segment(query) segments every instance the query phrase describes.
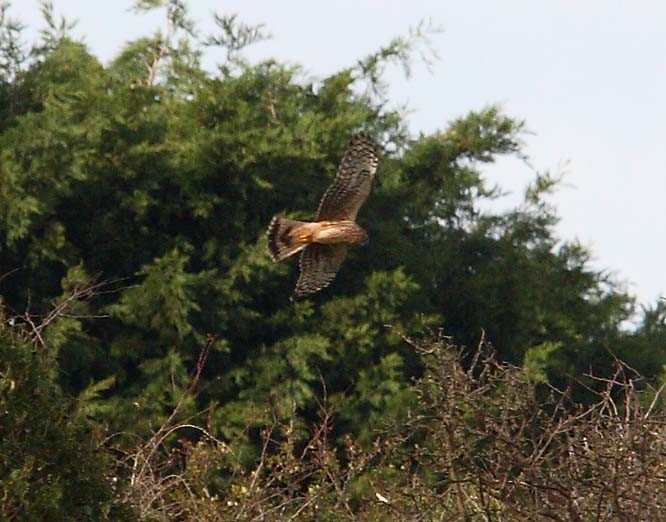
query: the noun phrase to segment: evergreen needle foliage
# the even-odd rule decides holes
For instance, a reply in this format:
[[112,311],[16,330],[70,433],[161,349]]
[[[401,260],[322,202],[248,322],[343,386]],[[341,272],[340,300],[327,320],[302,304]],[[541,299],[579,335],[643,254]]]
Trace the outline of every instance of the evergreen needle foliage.
[[[520,139],[525,125],[493,105],[468,112],[431,135],[409,138],[402,112],[387,100],[386,67],[409,66],[414,55],[432,56],[429,37],[436,28],[426,24],[328,77],[313,80],[297,67],[270,60],[254,63],[243,54],[248,45],[267,41],[268,33],[230,13],[214,14],[219,34],[199,35],[182,0],[139,0],[136,11],[163,9],[165,26],[126,45],[105,66],[71,35],[72,22],[56,14],[51,2],[41,4],[46,28],[29,47],[8,2],[0,2],[0,288],[3,314],[0,329],[0,516],[12,520],[180,520],[435,520],[539,520],[657,520],[663,517],[663,430],[651,420],[664,416],[658,389],[666,374],[666,302],[644,309],[634,331],[620,328],[635,312],[632,298],[606,274],[590,268],[588,250],[554,235],[557,214],[547,198],[557,186],[557,176],[536,172],[520,206],[500,213],[487,204],[502,193],[483,178],[486,166],[504,155],[527,156]],[[272,263],[266,253],[265,228],[273,215],[290,209],[294,218],[309,219],[334,174],[350,136],[361,129],[375,138],[383,152],[372,195],[358,218],[372,240],[367,247],[354,249],[333,285],[311,300],[289,302],[296,265]],[[432,332],[440,327],[457,345],[476,346],[483,331],[496,357],[486,360],[427,334],[423,343],[406,342],[397,332]],[[202,68],[202,55],[222,50],[217,70]]]

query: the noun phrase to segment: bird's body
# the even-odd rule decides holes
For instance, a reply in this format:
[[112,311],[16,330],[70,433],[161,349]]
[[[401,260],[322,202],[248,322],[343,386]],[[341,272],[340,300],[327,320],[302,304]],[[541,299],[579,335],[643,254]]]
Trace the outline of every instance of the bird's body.
[[269,241],[269,251],[274,261],[279,261],[301,250],[310,243],[335,244],[339,243],[346,244],[362,244],[368,241],[367,234],[364,229],[351,220],[306,222],[290,220],[276,216],[271,223],[268,233]]
[[294,295],[299,296],[315,293],[330,284],[347,254],[347,245],[365,244],[368,240],[367,232],[355,222],[358,211],[369,195],[372,181],[378,162],[377,148],[374,142],[368,135],[361,133],[352,138],[339,167],[335,180],[323,196],[314,222],[297,221],[277,216],[271,221],[267,232],[269,253],[274,261],[280,261],[296,253],[301,251],[300,266],[301,272]]
[[311,242],[327,244],[335,244],[339,243],[350,244],[362,244],[368,241],[367,234],[364,229],[353,221],[347,220],[341,221],[323,221],[311,223],[307,223],[303,228],[303,232],[299,238],[307,242]]

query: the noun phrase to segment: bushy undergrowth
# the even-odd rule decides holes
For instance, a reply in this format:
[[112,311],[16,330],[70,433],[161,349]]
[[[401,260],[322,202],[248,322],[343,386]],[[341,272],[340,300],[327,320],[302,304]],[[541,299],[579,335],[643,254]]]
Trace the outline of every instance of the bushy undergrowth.
[[10,325],[4,314],[0,313],[0,520],[52,521],[113,520],[136,520],[129,505],[116,496],[119,485],[111,473],[113,458],[100,444],[105,435],[78,410],[77,402],[63,393],[57,383],[58,369],[53,352],[33,338],[39,330],[30,330],[26,324]]
[[85,416],[85,401],[66,397],[57,384],[52,352],[41,336],[43,329],[26,315],[27,322],[9,327],[6,318],[0,330],[1,361],[0,384],[0,473],[2,487],[1,516],[8,520],[178,520],[217,521],[240,520],[523,520],[663,520],[666,516],[666,414],[658,391],[651,390],[634,371],[618,360],[611,379],[586,375],[584,382],[596,384],[597,402],[584,406],[572,402],[570,390],[560,391],[531,378],[526,370],[500,362],[482,338],[476,350],[461,349],[442,336],[427,336],[420,342],[394,334],[421,359],[425,373],[410,386],[415,400],[402,412],[386,416],[384,429],[375,433],[370,443],[334,432],[338,416],[324,390],[319,422],[307,427],[299,423],[296,410],[291,416],[280,415],[269,406],[248,421],[245,430],[234,440],[221,440],[212,434],[220,431],[210,410],[188,418],[183,407],[196,393],[208,354],[216,339],[210,336],[202,349],[191,383],[166,421],[146,441],[129,434],[109,434]]
[[[124,481],[131,477],[126,499],[148,520],[407,520],[411,521],[450,520],[587,520],[663,520],[666,516],[666,417],[657,392],[637,389],[640,377],[618,360],[613,379],[598,379],[598,401],[589,407],[571,403],[568,391],[560,391],[531,381],[524,370],[496,361],[491,348],[482,342],[475,352],[460,349],[443,338],[430,338],[420,342],[404,339],[421,357],[427,372],[412,386],[418,400],[414,408],[386,421],[386,428],[365,447],[347,436],[339,447],[328,437],[336,422],[335,409],[322,403],[320,422],[303,433],[292,421],[276,419],[266,423],[249,422],[242,440],[220,441],[211,436],[207,427],[176,423],[174,419],[124,461],[117,471]],[[259,449],[250,460],[244,453],[253,440]],[[135,473],[137,466],[145,471],[140,476]]]

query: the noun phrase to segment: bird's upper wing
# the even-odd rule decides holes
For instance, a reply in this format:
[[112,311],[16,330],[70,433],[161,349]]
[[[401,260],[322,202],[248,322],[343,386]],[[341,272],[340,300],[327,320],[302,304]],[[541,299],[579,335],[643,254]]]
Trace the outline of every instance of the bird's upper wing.
[[327,220],[355,220],[357,213],[369,195],[372,182],[378,163],[377,147],[371,137],[364,133],[360,133],[353,136],[338,169],[335,180],[327,190],[322,198],[317,212],[316,221]]
[[300,259],[300,275],[295,288],[294,297],[299,297],[315,293],[329,285],[334,279],[336,274],[347,255],[347,247],[342,244],[329,244],[311,243],[302,251]]

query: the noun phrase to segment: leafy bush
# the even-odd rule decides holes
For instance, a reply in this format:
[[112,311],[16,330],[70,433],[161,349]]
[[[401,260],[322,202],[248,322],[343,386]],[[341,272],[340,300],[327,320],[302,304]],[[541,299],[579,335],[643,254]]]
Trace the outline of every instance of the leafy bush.
[[132,510],[117,499],[123,486],[113,474],[113,458],[101,447],[104,434],[85,418],[78,409],[76,401],[63,394],[57,383],[58,366],[52,352],[43,345],[34,342],[26,325],[10,326],[3,312],[0,318],[0,517],[4,520],[135,520]]

